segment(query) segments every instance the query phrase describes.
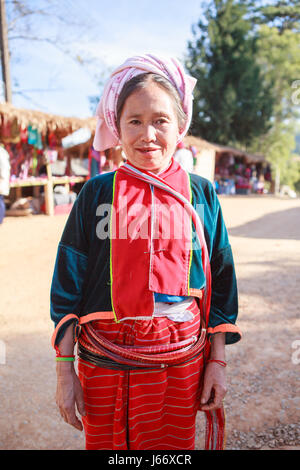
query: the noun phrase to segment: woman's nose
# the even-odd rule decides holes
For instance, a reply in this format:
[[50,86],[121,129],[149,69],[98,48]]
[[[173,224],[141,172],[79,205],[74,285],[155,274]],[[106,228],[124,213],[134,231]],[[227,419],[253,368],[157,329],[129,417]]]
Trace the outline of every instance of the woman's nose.
[[143,131],[142,138],[145,142],[148,142],[156,140],[156,130],[154,126],[152,125],[146,125],[143,127]]

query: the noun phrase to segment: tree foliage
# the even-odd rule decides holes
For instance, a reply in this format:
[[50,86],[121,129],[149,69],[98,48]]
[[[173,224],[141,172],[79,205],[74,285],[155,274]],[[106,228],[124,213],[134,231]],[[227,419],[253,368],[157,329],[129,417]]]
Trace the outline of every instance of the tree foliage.
[[[272,120],[272,126],[268,132],[260,138],[253,139],[251,146],[251,151],[263,152],[266,157],[272,164],[273,172],[280,173],[281,183],[295,187],[300,179],[299,164],[295,159],[296,136],[299,131],[300,75],[299,47],[300,41],[300,6],[299,2],[278,1],[272,6],[262,8],[262,14],[257,16],[257,8],[251,18],[253,25],[258,25],[257,33],[258,37],[258,48],[257,61],[264,70],[266,82],[272,83],[275,98]],[[262,24],[263,17],[267,23]]]
[[204,16],[193,29],[194,40],[189,42],[186,61],[186,67],[193,76],[198,80],[195,92],[193,123],[191,129],[192,133],[201,136],[210,141],[226,144],[249,146],[253,138],[267,132],[270,126],[270,119],[273,109],[272,84],[266,84],[260,66],[256,61],[257,47],[257,37],[252,34],[251,23],[246,18],[247,9],[243,2],[238,2],[234,0],[212,0],[207,3]]
[[251,12],[251,20],[257,24],[265,24],[271,27],[276,27],[280,35],[281,34],[288,30],[296,32],[300,30],[300,4],[299,0],[279,0],[272,4],[265,5],[263,2],[259,2],[256,0],[250,0],[247,2],[248,8]]
[[193,28],[193,40],[188,44],[186,67],[198,80],[196,89],[192,133],[211,141],[243,147],[249,151],[264,154],[268,161],[272,163],[273,172],[280,173],[283,184],[297,185],[300,179],[299,166],[294,154],[296,134],[299,130],[300,74],[299,46],[300,42],[300,0],[274,0],[272,3],[258,0],[210,0],[206,5],[205,14]]

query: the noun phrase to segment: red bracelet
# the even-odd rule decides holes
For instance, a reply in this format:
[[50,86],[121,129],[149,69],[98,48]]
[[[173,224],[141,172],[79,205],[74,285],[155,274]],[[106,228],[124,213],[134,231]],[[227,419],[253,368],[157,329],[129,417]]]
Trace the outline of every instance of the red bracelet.
[[215,362],[224,367],[228,366],[227,365],[227,363],[221,360],[215,359],[210,359],[206,361],[208,362],[207,363],[211,362]]
[[56,358],[58,358],[70,360],[70,361],[75,359],[75,355],[62,355],[58,347],[56,346],[55,345],[56,354]]

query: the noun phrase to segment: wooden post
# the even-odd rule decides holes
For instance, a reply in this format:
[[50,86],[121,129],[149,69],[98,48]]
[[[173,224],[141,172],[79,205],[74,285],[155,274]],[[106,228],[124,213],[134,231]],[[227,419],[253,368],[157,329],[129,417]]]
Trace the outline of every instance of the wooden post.
[[5,0],[0,0],[0,41],[1,55],[2,75],[2,79],[4,87],[5,101],[11,104],[12,100],[11,80],[10,73],[10,62],[8,46],[7,33],[6,17],[5,6]]
[[280,170],[279,165],[276,165],[275,174],[275,195],[279,195],[280,191]]
[[19,186],[18,185],[15,189],[15,196],[16,200],[20,199],[22,196],[22,188]]
[[47,162],[46,166],[47,170],[47,174],[48,178],[47,177],[47,182],[45,185],[45,206],[46,214],[52,216],[54,215],[54,205],[53,188],[53,184],[51,168],[50,163]]

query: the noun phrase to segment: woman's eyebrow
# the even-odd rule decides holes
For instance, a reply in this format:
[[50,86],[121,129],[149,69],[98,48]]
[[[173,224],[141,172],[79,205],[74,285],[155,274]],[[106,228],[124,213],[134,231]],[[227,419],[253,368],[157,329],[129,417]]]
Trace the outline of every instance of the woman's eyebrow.
[[141,119],[143,115],[142,114],[134,113],[133,114],[129,114],[126,116],[126,120],[137,119]]
[[[168,118],[170,117],[169,114],[163,111],[160,111],[158,112],[153,113],[154,118],[155,117],[164,117]],[[134,114],[129,114],[127,117],[127,119],[131,119],[134,118],[139,119],[143,117],[143,113],[132,113]]]
[[154,116],[159,117],[164,117],[169,118],[170,116],[169,114],[163,111],[159,112],[154,113]]

